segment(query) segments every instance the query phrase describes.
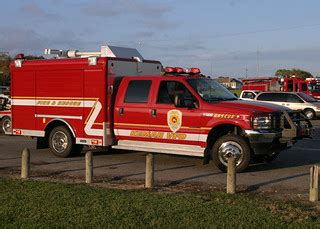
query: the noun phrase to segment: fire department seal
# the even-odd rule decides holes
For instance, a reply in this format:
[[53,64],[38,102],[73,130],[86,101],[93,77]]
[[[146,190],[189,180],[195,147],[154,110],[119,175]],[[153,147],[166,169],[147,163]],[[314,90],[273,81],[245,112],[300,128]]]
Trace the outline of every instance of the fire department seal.
[[180,129],[182,125],[182,112],[178,110],[169,110],[167,113],[167,122],[170,129],[170,130],[174,133]]

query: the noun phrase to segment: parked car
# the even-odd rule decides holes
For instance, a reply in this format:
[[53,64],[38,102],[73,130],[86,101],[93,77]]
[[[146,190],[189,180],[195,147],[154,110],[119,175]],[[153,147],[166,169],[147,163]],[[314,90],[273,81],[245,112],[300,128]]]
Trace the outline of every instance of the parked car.
[[244,100],[252,100],[261,92],[258,90],[243,90],[240,95],[239,98],[239,99]]
[[258,101],[276,104],[280,105],[285,106],[293,110],[303,110],[305,114],[309,119],[313,119],[320,116],[320,102],[311,96],[308,95],[302,92],[261,92],[252,100]]

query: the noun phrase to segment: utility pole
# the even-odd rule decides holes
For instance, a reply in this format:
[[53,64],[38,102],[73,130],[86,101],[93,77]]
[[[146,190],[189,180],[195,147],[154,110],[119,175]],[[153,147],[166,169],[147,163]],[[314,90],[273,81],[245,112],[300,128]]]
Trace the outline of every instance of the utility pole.
[[246,68],[245,71],[246,71],[245,76],[246,79],[248,76],[248,68]]
[[260,73],[260,69],[259,56],[260,55],[259,46],[257,49],[257,74],[259,77]]

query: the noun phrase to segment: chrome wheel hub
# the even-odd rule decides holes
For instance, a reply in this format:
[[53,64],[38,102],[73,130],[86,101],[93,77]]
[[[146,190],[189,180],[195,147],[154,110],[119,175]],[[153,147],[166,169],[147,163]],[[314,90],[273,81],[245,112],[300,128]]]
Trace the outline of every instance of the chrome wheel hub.
[[2,124],[2,129],[4,133],[8,133],[11,132],[11,120],[9,119],[5,119]]
[[59,153],[63,153],[66,149],[68,145],[68,140],[67,136],[64,132],[60,131],[56,131],[58,132],[55,132],[52,138],[52,145],[55,150]]
[[233,156],[236,158],[236,163],[237,167],[242,161],[243,159],[243,152],[242,147],[236,142],[232,141],[229,141],[222,143],[218,150],[218,154],[220,162],[224,165],[227,166],[228,157]]

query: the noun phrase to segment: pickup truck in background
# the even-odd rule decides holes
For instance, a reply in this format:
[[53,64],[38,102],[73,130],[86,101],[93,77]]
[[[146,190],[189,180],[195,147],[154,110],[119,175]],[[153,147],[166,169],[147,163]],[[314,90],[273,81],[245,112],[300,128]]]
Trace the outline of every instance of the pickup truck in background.
[[318,100],[313,97],[302,92],[264,92],[245,90],[241,92],[241,93],[239,98],[243,100],[247,100],[263,102],[284,106],[296,111],[303,111],[305,115],[306,115],[308,119],[315,119],[320,117],[320,104],[319,100]]

